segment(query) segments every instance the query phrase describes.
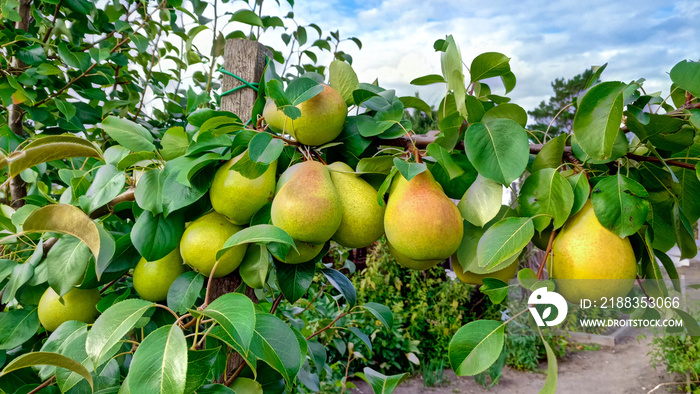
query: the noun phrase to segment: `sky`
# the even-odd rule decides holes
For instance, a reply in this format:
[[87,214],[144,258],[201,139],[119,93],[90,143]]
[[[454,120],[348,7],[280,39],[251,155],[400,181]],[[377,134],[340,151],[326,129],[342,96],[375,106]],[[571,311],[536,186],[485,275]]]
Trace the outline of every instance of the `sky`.
[[[371,82],[377,77],[381,87],[396,90],[399,95],[412,95],[416,92],[429,103],[436,104],[445,94],[445,85],[416,87],[409,84],[412,79],[423,75],[440,73],[440,54],[433,49],[433,41],[451,33],[460,47],[464,62],[468,65],[474,57],[483,52],[500,52],[511,58],[511,69],[517,77],[517,85],[509,96],[526,110],[531,110],[552,95],[551,81],[557,78],[570,78],[590,67],[609,63],[601,79],[630,82],[645,77],[644,89],[649,93],[661,91],[668,95],[670,83],[668,73],[675,64],[683,59],[700,60],[700,0],[665,1],[661,0],[611,1],[593,0],[534,1],[493,0],[489,1],[455,0],[436,1],[400,0],[296,0],[293,11],[299,24],[317,23],[326,33],[340,29],[341,37],[357,36],[363,43],[362,51],[349,41],[340,46],[353,57],[353,66],[361,82]],[[268,14],[285,14],[291,8],[282,0],[282,10],[271,0],[264,10]],[[262,40],[269,45],[280,47],[279,29],[265,33]],[[503,94],[502,87],[493,87],[493,94]],[[320,59],[321,63],[330,63],[330,57]]]

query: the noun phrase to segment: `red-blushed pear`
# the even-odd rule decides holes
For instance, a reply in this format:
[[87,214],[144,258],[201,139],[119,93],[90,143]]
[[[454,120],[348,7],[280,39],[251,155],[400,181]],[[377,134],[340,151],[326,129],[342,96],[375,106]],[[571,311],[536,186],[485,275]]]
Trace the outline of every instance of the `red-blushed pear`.
[[330,239],[337,230],[342,219],[342,208],[340,199],[331,179],[329,172],[323,164],[313,161],[307,161],[300,164],[274,197],[271,209],[271,216],[272,224],[286,231],[294,240],[319,245],[323,244]]
[[414,261],[427,261],[431,263],[436,260],[440,261],[449,257],[459,248],[463,235],[463,219],[456,205],[446,196],[429,171],[424,171],[408,181],[400,174],[394,179],[389,196],[384,217],[385,233],[390,244],[398,254]]
[[343,128],[347,114],[347,106],[344,100],[338,92],[330,86],[324,85],[323,91],[310,99],[296,106],[301,112],[301,116],[293,120],[284,114],[282,110],[278,109],[273,100],[269,98],[263,111],[263,115],[270,128],[275,131],[291,135],[296,140],[302,144],[314,146],[322,145],[331,141],[339,136]]
[[[187,227],[180,241],[180,251],[183,261],[195,270],[206,276],[210,275],[217,261],[216,255],[218,250],[222,249],[226,241],[234,234],[243,228],[232,223],[224,216],[215,212],[211,212],[197,219]],[[241,264],[247,249],[247,243],[231,248],[222,255],[214,273],[213,277],[218,278],[233,272]]]
[[628,238],[621,238],[601,225],[596,216],[593,206],[589,200],[580,211],[566,222],[554,240],[547,267],[549,276],[557,282],[557,291],[570,302],[577,303],[582,299],[598,300],[602,297],[623,297],[632,289],[636,278],[637,266],[634,251]]
[[340,226],[332,238],[336,243],[349,248],[362,248],[371,245],[384,233],[384,207],[379,205],[377,198],[377,191],[370,184],[354,173],[354,169],[342,162],[335,162],[327,166],[330,171],[331,178],[340,198],[342,209],[342,218]]
[[187,266],[184,264],[180,254],[180,248],[176,247],[173,251],[161,259],[153,261],[147,261],[144,257],[139,261],[133,272],[133,280],[134,288],[141,298],[150,301],[162,301],[166,299],[171,285],[179,276],[187,270]]
[[85,290],[75,288],[71,290],[63,296],[63,303],[61,303],[59,296],[50,286],[44,293],[40,299],[38,307],[38,318],[43,327],[48,331],[54,331],[63,323],[71,320],[80,321],[88,324],[93,323],[99,314],[96,308],[96,304],[102,299],[99,290],[95,289],[89,289]]
[[215,211],[225,216],[233,223],[239,225],[247,225],[255,213],[273,198],[275,191],[275,175],[278,161],[274,161],[262,175],[254,179],[247,178],[231,168],[243,155],[243,153],[222,165],[215,174],[210,191],[210,200]]

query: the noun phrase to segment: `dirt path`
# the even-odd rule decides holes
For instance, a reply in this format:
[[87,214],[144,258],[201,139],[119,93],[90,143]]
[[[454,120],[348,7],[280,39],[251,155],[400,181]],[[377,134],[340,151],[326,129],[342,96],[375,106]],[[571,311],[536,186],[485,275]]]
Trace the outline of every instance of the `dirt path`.
[[[559,361],[559,369],[557,393],[583,393],[618,394],[646,393],[660,383],[673,382],[672,378],[665,373],[665,369],[661,367],[656,370],[649,365],[650,337],[637,339],[633,338],[626,338],[623,343],[611,348],[602,348],[597,351],[583,351],[572,353]],[[505,367],[499,384],[488,390],[484,389],[470,377],[458,377],[450,370],[445,370],[445,377],[449,382],[449,386],[425,388],[421,377],[414,378],[400,386],[394,393],[399,394],[416,394],[420,393],[453,394],[491,393],[500,394],[525,394],[538,393],[544,384],[545,374],[536,372],[532,373],[516,371]],[[363,382],[358,382],[359,393],[372,394],[371,389]],[[668,387],[661,387],[654,393],[667,393]],[[546,364],[542,364],[542,370],[546,369]]]

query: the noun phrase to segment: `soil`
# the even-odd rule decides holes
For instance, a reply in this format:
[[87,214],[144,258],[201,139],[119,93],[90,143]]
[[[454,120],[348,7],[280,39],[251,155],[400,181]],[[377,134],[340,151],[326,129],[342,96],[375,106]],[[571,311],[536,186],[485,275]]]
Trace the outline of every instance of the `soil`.
[[[679,381],[679,377],[667,375],[664,365],[655,369],[650,364],[650,356],[652,335],[640,335],[633,337],[626,337],[614,347],[602,347],[594,351],[580,351],[568,352],[567,356],[559,360],[557,392],[569,394],[588,393],[606,394],[659,393],[679,392],[675,383]],[[420,393],[451,394],[493,393],[498,394],[524,394],[539,393],[545,381],[546,363],[542,363],[538,372],[523,372],[504,367],[499,383],[490,389],[486,389],[474,381],[473,377],[457,377],[452,370],[445,370],[443,379],[445,383],[439,387],[424,387],[422,376],[416,376],[405,382],[394,391],[395,394],[416,394]],[[700,283],[700,262],[694,261],[691,266],[678,268],[679,275],[686,280],[686,285],[693,283]],[[365,382],[352,380],[359,388],[352,393],[373,394],[371,389]],[[700,290],[688,289],[686,296],[695,303],[700,299]]]

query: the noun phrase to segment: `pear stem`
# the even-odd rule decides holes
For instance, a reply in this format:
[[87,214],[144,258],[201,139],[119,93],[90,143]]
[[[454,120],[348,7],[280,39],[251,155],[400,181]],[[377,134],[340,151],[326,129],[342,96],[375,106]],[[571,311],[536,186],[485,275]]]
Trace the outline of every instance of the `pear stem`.
[[552,250],[553,242],[556,234],[556,230],[552,230],[548,243],[547,250],[546,248],[545,254],[541,262],[537,272],[537,276],[538,280],[543,278],[543,274],[544,268],[546,264],[547,259]]

